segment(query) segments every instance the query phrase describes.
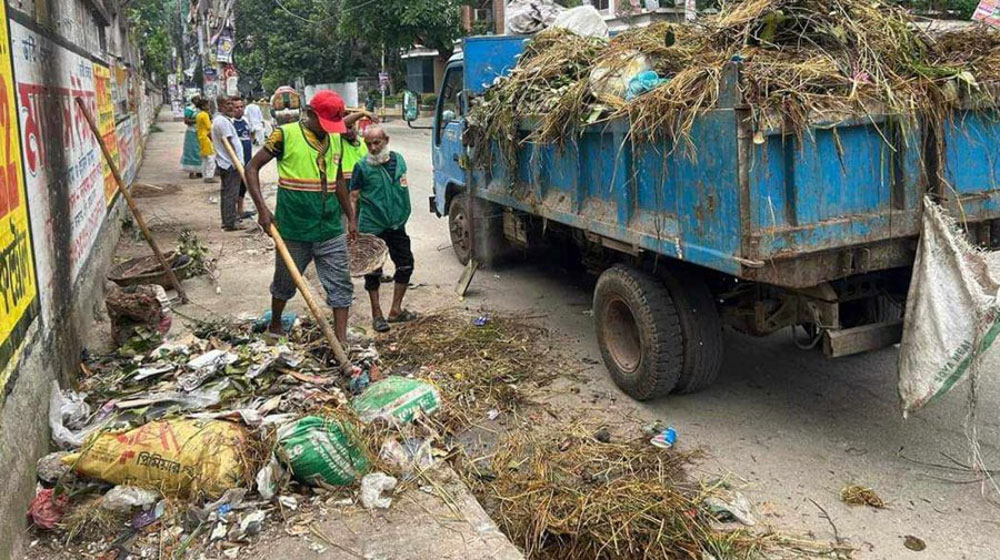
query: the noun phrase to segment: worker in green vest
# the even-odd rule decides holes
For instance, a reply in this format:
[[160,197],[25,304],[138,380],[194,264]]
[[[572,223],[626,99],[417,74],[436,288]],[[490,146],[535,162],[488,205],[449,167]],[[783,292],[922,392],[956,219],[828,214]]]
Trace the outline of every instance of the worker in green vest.
[[[349,185],[356,164],[365,157],[368,153],[367,145],[358,134],[357,128],[357,123],[353,121],[348,123],[345,117],[346,132],[340,135],[342,158],[342,167],[345,180]],[[365,112],[361,111],[350,116],[358,115],[358,119],[365,117],[371,119],[373,123],[379,123],[376,117]]]
[[[333,91],[318,91],[301,112],[300,121],[284,124],[274,131],[246,168],[247,188],[258,211],[258,221],[266,233],[273,222],[285,242],[297,268],[303,273],[310,262],[314,262],[319,279],[326,293],[326,302],[333,309],[336,338],[345,342],[349,308],[353,300],[353,286],[350,275],[347,241],[357,235],[357,221],[345,183],[341,166],[341,146],[336,135],[346,133],[344,101]],[[272,296],[270,334],[276,338],[284,335],[281,316],[288,300],[295,296],[296,287],[281,257],[276,255],[275,270],[270,290]],[[273,159],[277,159],[279,180],[276,209],[273,214],[264,201],[259,182],[259,170]],[[347,234],[343,231],[346,216]]]
[[404,228],[411,212],[410,199],[406,174],[406,164],[402,155],[388,149],[389,137],[380,125],[371,125],[364,131],[364,137],[369,153],[357,163],[353,171],[350,188],[358,206],[359,231],[376,235],[385,241],[395,268],[393,297],[388,316],[384,316],[380,305],[379,294],[381,268],[365,276],[365,288],[370,298],[374,331],[384,332],[390,329],[390,323],[403,322],[415,319],[417,315],[401,307],[414,267],[414,261],[410,240]]

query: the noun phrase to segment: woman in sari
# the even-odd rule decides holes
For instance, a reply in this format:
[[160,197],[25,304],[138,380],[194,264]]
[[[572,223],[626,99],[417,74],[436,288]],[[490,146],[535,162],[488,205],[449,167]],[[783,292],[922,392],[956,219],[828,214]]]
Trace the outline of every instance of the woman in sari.
[[181,162],[182,170],[187,171],[190,179],[198,178],[202,176],[202,166],[199,143],[197,133],[195,127],[195,119],[197,111],[195,105],[200,98],[196,97],[191,100],[191,104],[186,107],[184,111],[184,122],[186,126]]

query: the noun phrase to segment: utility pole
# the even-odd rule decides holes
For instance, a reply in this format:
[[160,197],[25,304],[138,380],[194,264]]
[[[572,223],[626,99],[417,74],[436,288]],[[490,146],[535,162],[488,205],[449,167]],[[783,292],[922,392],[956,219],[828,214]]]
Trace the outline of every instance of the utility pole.
[[385,57],[385,47],[383,43],[381,53],[381,69],[379,79],[381,94],[381,120],[385,120],[385,106],[387,83],[387,79]]

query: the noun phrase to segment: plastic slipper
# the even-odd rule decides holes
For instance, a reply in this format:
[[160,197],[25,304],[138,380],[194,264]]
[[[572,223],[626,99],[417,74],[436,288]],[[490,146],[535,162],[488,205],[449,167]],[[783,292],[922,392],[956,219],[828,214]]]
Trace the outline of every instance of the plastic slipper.
[[390,316],[388,319],[388,323],[399,323],[412,321],[418,318],[416,314],[408,310],[404,309],[399,314],[394,317]]
[[384,317],[377,317],[373,322],[373,329],[377,332],[381,333],[386,332],[390,330],[390,326]]

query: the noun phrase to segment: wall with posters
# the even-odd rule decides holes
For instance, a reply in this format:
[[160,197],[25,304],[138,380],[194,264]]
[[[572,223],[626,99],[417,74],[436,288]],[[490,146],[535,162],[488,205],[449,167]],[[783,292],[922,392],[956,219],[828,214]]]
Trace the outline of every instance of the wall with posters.
[[75,99],[80,98],[98,123],[99,135],[110,149],[126,181],[132,182],[139,168],[144,137],[162,102],[159,92],[147,84],[130,61],[138,60],[121,28],[110,34],[109,22],[126,21],[104,11],[115,4],[92,0],[22,0],[12,5],[0,1],[0,473],[0,522],[9,530],[0,532],[0,558],[22,557],[25,509],[32,495],[35,460],[48,451],[47,411],[51,387],[77,368],[83,341],[97,311],[103,308],[104,280],[126,211],[118,187],[102,157],[98,143]]

